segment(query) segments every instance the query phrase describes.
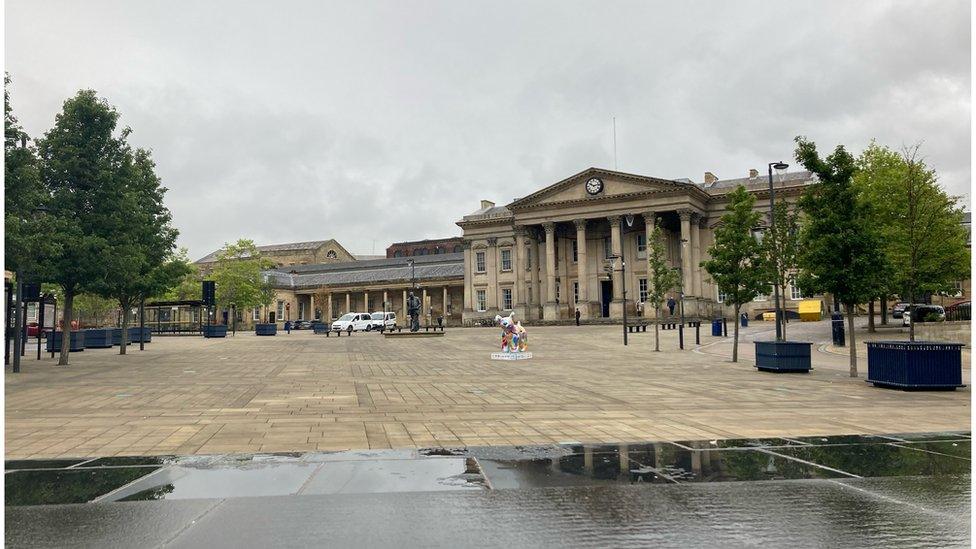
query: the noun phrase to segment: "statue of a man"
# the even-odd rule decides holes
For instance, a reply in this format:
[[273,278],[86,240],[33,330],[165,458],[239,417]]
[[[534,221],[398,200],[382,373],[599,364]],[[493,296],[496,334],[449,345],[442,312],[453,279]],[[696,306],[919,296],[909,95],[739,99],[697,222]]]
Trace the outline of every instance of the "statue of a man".
[[421,300],[410,291],[407,301],[407,311],[411,320],[410,331],[415,332],[419,331],[420,324],[419,323],[419,317],[421,313],[421,306],[422,308]]

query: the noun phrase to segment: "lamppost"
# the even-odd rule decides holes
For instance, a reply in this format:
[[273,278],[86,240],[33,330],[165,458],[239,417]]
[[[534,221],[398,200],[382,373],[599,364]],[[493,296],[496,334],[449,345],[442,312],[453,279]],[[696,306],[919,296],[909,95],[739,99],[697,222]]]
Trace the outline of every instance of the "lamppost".
[[[776,278],[774,282],[774,314],[776,326],[776,341],[782,341],[782,320],[780,308],[780,303],[779,284],[781,273],[775,248],[777,243],[774,240],[772,249],[773,255],[772,259],[774,263],[776,274]],[[770,220],[770,229],[771,237],[774,233],[775,225],[774,205],[773,169],[780,171],[788,169],[788,165],[780,161],[768,164],[769,198]]]
[[625,261],[622,256],[617,255],[613,255],[609,258],[611,262],[611,278],[613,273],[615,270],[615,263],[617,259],[621,259],[621,286],[623,298],[623,341],[625,346],[628,345],[627,324],[627,308],[626,306],[627,300],[625,266]]
[[416,288],[415,270],[414,259],[409,257],[406,262],[410,265],[411,271],[411,288],[415,290]]

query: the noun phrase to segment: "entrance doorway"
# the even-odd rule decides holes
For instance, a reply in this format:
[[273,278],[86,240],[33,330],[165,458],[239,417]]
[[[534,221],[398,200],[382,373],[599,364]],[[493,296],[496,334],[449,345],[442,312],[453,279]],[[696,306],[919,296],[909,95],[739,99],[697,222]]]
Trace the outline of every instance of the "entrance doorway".
[[606,318],[610,316],[610,303],[612,299],[612,281],[601,281],[601,298],[602,316]]

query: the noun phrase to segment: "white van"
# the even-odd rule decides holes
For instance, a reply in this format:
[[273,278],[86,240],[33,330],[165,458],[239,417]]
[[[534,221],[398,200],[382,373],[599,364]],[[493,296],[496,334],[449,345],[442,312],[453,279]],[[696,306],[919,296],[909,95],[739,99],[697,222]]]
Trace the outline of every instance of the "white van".
[[396,325],[397,319],[395,312],[391,312],[375,311],[371,315],[370,329],[375,330],[382,328],[386,330],[394,329]]
[[332,331],[349,331],[350,327],[354,331],[364,330],[369,323],[371,318],[370,313],[346,313],[332,323],[331,328]]

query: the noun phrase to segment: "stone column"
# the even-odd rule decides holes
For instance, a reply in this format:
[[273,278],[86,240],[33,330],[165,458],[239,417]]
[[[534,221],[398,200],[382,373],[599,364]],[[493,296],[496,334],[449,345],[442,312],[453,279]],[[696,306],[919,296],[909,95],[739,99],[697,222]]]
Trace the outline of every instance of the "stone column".
[[314,321],[315,319],[315,298],[314,294],[309,294],[309,303],[310,305],[309,320]]
[[346,313],[351,312],[351,304],[350,293],[346,292],[345,298],[346,304],[345,302],[346,307],[344,308],[347,310],[343,311]]
[[556,303],[556,282],[555,239],[555,224],[551,222],[547,222],[543,226],[545,233],[546,269],[546,302],[544,306],[544,312],[543,316],[545,320],[555,320],[559,318],[558,307]]
[[[577,256],[577,279],[579,290],[579,301],[577,304],[582,319],[588,319],[590,316],[590,305],[588,297],[588,285],[587,272],[588,264],[587,260],[586,231],[587,219],[577,219],[573,221],[576,228]],[[575,316],[575,310],[571,313]]]
[[[423,287],[422,292],[422,296],[421,321],[426,323],[426,318],[430,313],[430,309],[428,300],[427,289]],[[429,325],[429,321],[427,324]]]
[[526,266],[525,249],[526,229],[522,226],[515,227],[515,238],[514,263],[513,268],[515,272],[516,278],[514,301],[514,306],[517,317],[526,318],[526,311],[529,299],[528,298],[526,284]]
[[448,316],[447,303],[448,305],[448,287],[444,285],[442,293],[442,307],[441,314],[444,318],[445,323],[447,322]]
[[473,272],[475,268],[473,261],[473,254],[471,248],[471,242],[466,239],[463,243],[464,265],[463,307],[463,310],[468,312],[473,311]]
[[643,212],[642,216],[645,222],[645,237],[647,252],[648,257],[651,244],[652,233],[657,220],[656,212],[654,211]]
[[685,295],[691,295],[693,286],[693,280],[691,274],[691,230],[690,223],[692,211],[687,209],[678,210],[680,220],[681,242],[679,242],[679,251],[681,259],[682,282]]
[[533,318],[539,318],[544,298],[542,277],[541,275],[543,266],[544,250],[544,245],[541,241],[543,237],[537,227],[534,232],[532,246],[532,250],[534,257],[531,268],[532,284],[532,297],[531,297],[533,313]]
[[325,319],[327,322],[331,322],[333,318],[333,305],[332,294],[333,293],[329,292],[327,300],[327,305],[328,309],[325,315]]
[[701,232],[700,227],[701,215],[696,213],[692,215],[691,224],[692,270],[692,285],[693,291],[692,295],[698,297],[702,297],[702,284],[701,269],[700,265],[701,261]]
[[[707,251],[707,242],[706,238],[707,232],[708,219],[700,215],[698,227],[699,233],[699,261],[706,261],[709,257]],[[703,268],[699,267],[698,272],[700,280],[699,285],[699,296],[711,300],[717,299],[715,293],[707,279],[707,275]]]
[[621,216],[608,216],[611,230],[611,254],[620,257],[615,261],[614,269],[612,273],[612,301],[610,305],[610,316],[613,318],[622,318],[623,312],[623,280],[621,272],[622,245],[621,226]]
[[383,292],[383,297],[382,310],[387,311],[388,294],[386,289]]
[[401,293],[403,293],[402,306],[402,315],[401,320],[405,325],[409,325],[408,307],[407,306],[408,291],[406,289]]
[[488,311],[498,308],[497,293],[498,295],[497,282],[497,277],[499,268],[498,259],[497,237],[489,237],[487,240],[488,247],[486,253],[486,268],[488,280],[488,285],[486,294],[487,304]]
[[364,291],[364,312],[369,312],[369,293],[368,291]]

